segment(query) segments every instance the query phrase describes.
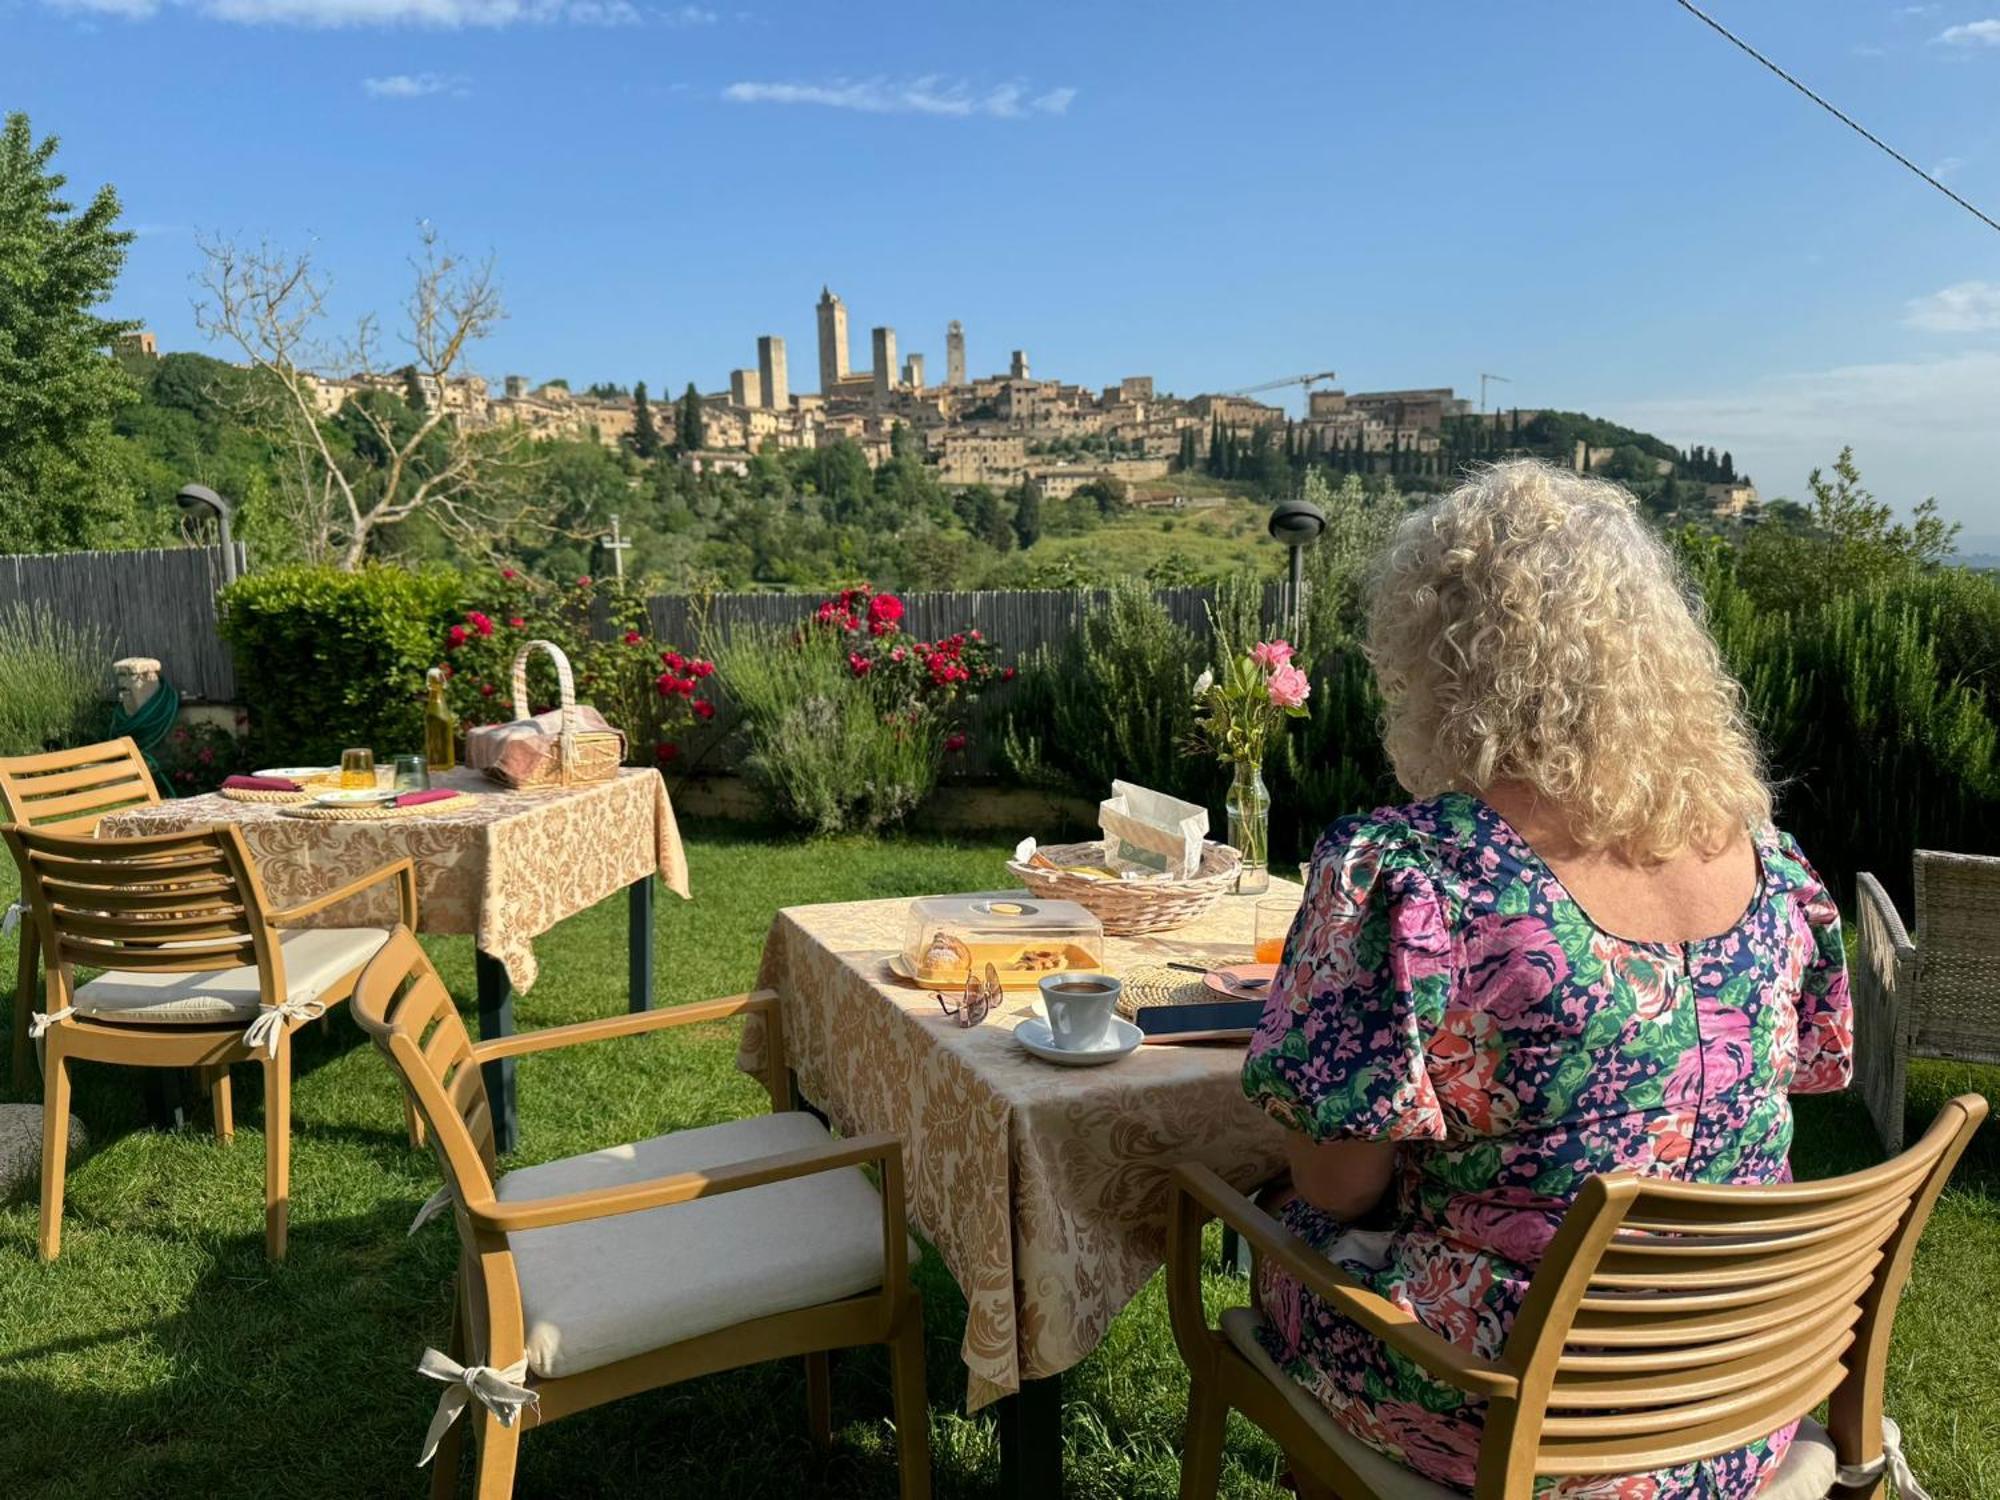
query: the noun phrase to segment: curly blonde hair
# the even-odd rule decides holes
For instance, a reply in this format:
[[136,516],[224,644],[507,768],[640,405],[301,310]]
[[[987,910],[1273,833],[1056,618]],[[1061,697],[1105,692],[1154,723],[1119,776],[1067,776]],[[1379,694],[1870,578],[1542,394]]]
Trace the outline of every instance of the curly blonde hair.
[[1624,489],[1531,460],[1497,463],[1403,521],[1381,557],[1372,582],[1367,649],[1386,703],[1383,738],[1400,782],[1418,798],[1518,781],[1563,810],[1578,845],[1652,863],[1690,850],[1711,855],[1771,817],[1771,798],[1737,681],[1729,674],[1668,549],[1638,515]]

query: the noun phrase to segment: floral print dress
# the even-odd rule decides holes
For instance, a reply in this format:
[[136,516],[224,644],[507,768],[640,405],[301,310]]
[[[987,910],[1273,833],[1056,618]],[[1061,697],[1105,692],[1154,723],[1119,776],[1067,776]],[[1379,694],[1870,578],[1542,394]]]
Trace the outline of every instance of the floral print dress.
[[[1346,1226],[1297,1199],[1282,1211],[1291,1230],[1449,1341],[1497,1357],[1541,1258],[1583,1180],[1620,1170],[1708,1183],[1784,1182],[1793,1127],[1787,1093],[1841,1090],[1851,1077],[1852,1021],[1837,908],[1790,838],[1767,829],[1754,837],[1761,887],[1739,922],[1724,934],[1684,945],[1633,941],[1599,929],[1532,849],[1489,805],[1463,793],[1336,822],[1315,851],[1308,891],[1244,1068],[1245,1093],[1281,1122],[1315,1139],[1398,1142],[1393,1195],[1377,1228]],[[1270,1354],[1353,1434],[1437,1483],[1471,1489],[1484,1406],[1401,1359],[1284,1274],[1269,1268],[1259,1291]],[[1791,1427],[1722,1456],[1641,1476],[1541,1480],[1538,1495],[1643,1500],[1753,1497],[1790,1446]]]

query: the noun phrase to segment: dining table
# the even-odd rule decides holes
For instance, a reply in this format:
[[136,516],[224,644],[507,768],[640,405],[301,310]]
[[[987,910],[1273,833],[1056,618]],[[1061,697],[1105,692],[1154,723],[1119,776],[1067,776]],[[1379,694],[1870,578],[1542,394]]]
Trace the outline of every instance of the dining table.
[[[1283,1162],[1286,1131],[1244,1098],[1240,1080],[1246,1040],[1146,1044],[1100,1067],[1061,1066],[1031,1056],[1012,1031],[1034,1013],[1034,990],[1010,990],[983,1022],[961,1027],[933,994],[898,975],[908,900],[888,899],[783,908],[767,933],[758,983],[778,995],[781,1042],[800,1099],[844,1135],[890,1131],[902,1141],[911,1227],[933,1246],[965,1295],[968,1317],[959,1353],[967,1369],[967,1409],[998,1408],[1003,1494],[1047,1500],[1061,1492],[1061,1376],[1095,1350],[1116,1315],[1165,1261],[1169,1176],[1180,1162],[1204,1163],[1241,1188],[1269,1179]],[[1171,931],[1104,939],[1102,965],[1111,974],[1175,961],[1214,968],[1252,959],[1255,899],[1230,894],[1197,919]],[[742,1035],[738,1066],[762,1074],[766,1029],[753,1018]],[[1299,899],[1298,885],[1274,878],[1263,897]]]
[[[325,821],[296,816],[296,805],[232,799],[221,791],[117,811],[102,819],[98,837],[130,837],[226,823],[239,827],[273,906],[301,904],[400,858],[415,863],[419,932],[473,936],[479,1025],[483,1038],[512,1033],[514,994],[528,991],[540,975],[533,941],[561,921],[625,889],[628,894],[628,1005],[635,1012],[653,1004],[655,958],[653,895],[655,878],[684,899],[689,895],[687,865],[673,808],[661,775],[651,768],[622,768],[608,779],[566,786],[511,789],[465,767],[430,773],[430,786],[468,794],[467,798],[385,816]],[[312,926],[392,926],[397,920],[392,891],[384,883],[311,917]],[[483,1064],[498,1151],[510,1150],[518,1137],[514,1059]]]

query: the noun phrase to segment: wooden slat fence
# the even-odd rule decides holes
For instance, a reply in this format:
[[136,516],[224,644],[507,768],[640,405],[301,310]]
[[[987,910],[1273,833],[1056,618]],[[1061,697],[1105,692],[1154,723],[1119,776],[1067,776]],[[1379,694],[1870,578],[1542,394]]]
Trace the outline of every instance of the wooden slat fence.
[[[18,603],[47,609],[57,620],[103,637],[109,659],[133,654],[158,658],[167,677],[184,697],[232,702],[236,684],[231,658],[217,631],[215,596],[223,581],[223,555],[220,547],[182,548],[0,556],[0,611]],[[244,544],[236,543],[238,573],[248,568]]]

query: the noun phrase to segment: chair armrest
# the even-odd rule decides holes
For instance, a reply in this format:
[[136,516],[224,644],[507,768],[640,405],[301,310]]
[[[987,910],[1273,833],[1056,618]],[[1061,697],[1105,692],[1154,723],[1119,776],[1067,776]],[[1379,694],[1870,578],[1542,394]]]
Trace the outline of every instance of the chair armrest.
[[487,1196],[465,1203],[466,1216],[476,1230],[504,1233],[578,1223],[684,1203],[808,1176],[874,1164],[879,1167],[883,1216],[884,1288],[900,1287],[908,1276],[908,1262],[901,1149],[899,1138],[885,1132],[762,1157],[706,1171],[685,1172],[618,1186],[508,1203]]
[[768,1054],[765,1081],[775,1111],[792,1108],[790,1085],[784,1057],[777,993],[767,990],[689,1004],[625,1014],[487,1039],[471,1045],[473,1057],[482,1062],[657,1030],[725,1019],[740,1015],[758,1015],[766,1020]]
[[1261,1255],[1271,1258],[1323,1301],[1438,1378],[1469,1393],[1491,1399],[1515,1396],[1520,1385],[1516,1376],[1502,1366],[1472,1354],[1429,1330],[1410,1313],[1349,1277],[1204,1166],[1186,1163],[1175,1169],[1170,1198],[1169,1301],[1177,1339],[1185,1345],[1207,1329],[1199,1291],[1200,1228],[1211,1217],[1230,1226]]
[[1857,960],[1877,976],[1887,988],[1893,988],[1898,966],[1914,959],[1916,950],[1892,901],[1872,874],[1862,871],[1856,878]]
[[265,926],[275,927],[284,925],[325,910],[392,876],[397,881],[400,918],[403,925],[414,931],[417,924],[417,910],[414,865],[411,859],[406,858],[392,862],[320,896],[290,907],[263,913]]

